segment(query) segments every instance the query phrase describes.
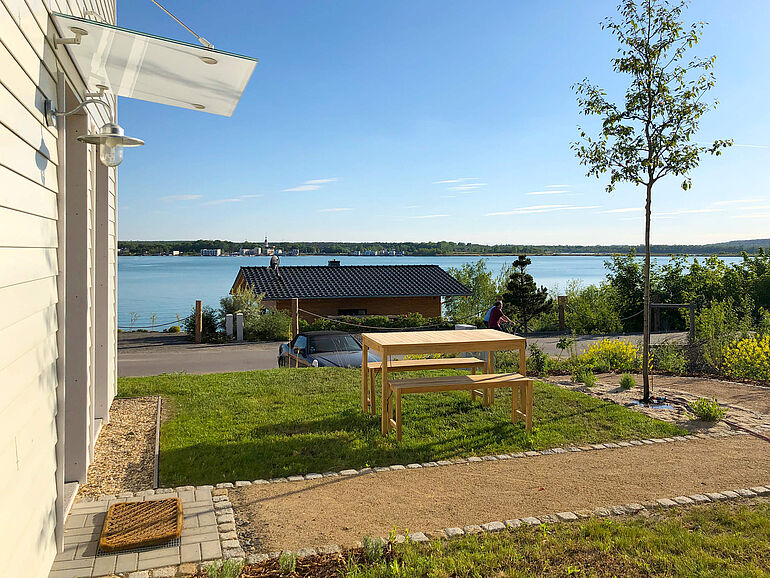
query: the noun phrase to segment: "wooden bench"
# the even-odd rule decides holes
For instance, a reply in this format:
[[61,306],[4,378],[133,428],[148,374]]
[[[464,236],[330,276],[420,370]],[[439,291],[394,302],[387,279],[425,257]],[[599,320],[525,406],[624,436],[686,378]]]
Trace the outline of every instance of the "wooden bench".
[[[458,358],[414,359],[393,360],[388,363],[388,372],[401,372],[446,369],[470,369],[474,375],[477,369],[482,369],[486,366],[487,361],[473,357]],[[366,401],[366,408],[371,414],[376,415],[375,375],[381,371],[382,362],[368,362],[369,377],[369,392],[365,392],[365,387],[362,383],[362,396]],[[472,400],[477,395],[485,396],[485,406],[488,402],[484,392],[479,390],[472,390]]]
[[516,373],[464,375],[395,380],[389,381],[390,387],[394,394],[395,408],[395,421],[390,419],[391,426],[395,427],[397,440],[401,441],[402,425],[401,396],[407,394],[465,390],[488,389],[511,387],[512,391],[511,420],[515,424],[520,418],[525,421],[527,431],[531,431],[532,427],[533,388],[533,380]]

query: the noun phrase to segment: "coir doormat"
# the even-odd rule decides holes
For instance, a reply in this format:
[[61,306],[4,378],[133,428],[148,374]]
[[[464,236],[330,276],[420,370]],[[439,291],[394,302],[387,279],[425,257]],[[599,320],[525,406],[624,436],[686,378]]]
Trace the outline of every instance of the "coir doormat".
[[99,547],[102,551],[111,552],[161,544],[168,542],[181,536],[183,524],[183,510],[181,500],[177,497],[168,499],[134,502],[116,503],[109,507],[105,520],[99,543]]

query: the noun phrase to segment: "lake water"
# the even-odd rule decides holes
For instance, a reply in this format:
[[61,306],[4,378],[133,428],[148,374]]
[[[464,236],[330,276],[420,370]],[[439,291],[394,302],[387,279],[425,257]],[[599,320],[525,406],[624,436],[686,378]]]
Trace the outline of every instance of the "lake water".
[[[201,299],[204,305],[218,306],[220,298],[227,295],[241,266],[268,266],[270,257],[124,257],[118,258],[118,325],[128,329],[132,312],[138,315],[133,328],[151,326],[151,314],[156,314],[156,324],[164,324],[189,315],[196,299]],[[570,280],[579,280],[584,284],[598,284],[604,279],[607,270],[604,265],[609,258],[605,256],[531,256],[532,264],[528,269],[538,285],[543,285],[550,289],[564,288]],[[343,265],[436,264],[445,269],[477,261],[479,256],[387,257],[373,257],[337,256]],[[281,266],[304,265],[326,265],[332,256],[305,256],[293,257],[283,256]],[[490,269],[496,274],[516,258],[512,256],[491,256],[485,258]],[[724,258],[728,262],[738,262],[740,258]],[[668,258],[656,258],[659,262]]]

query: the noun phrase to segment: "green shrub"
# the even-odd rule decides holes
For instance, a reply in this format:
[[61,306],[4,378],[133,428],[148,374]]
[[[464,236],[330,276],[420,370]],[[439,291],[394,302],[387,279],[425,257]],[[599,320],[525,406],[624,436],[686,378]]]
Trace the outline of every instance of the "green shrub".
[[634,377],[630,374],[626,373],[621,377],[620,384],[621,388],[626,389],[630,389],[636,386],[636,382]]
[[291,316],[281,311],[269,311],[265,313],[250,317],[248,320],[244,319],[244,338],[248,341],[277,341],[289,339],[291,334]]
[[220,299],[219,319],[220,329],[224,330],[225,319],[227,314],[231,314],[235,317],[236,313],[242,313],[244,320],[244,331],[250,320],[257,317],[261,314],[263,294],[256,295],[251,289],[243,288],[237,291],[233,294]]
[[453,323],[440,317],[434,318],[427,318],[418,313],[410,313],[406,315],[392,316],[340,316],[333,319],[316,318],[310,323],[300,318],[300,331],[313,331],[332,330],[350,332],[365,331],[369,328],[414,328],[429,325],[435,325],[434,329],[446,329],[453,328]]
[[177,333],[181,332],[181,327],[178,325],[173,325],[169,327],[167,331],[169,333]]
[[370,536],[365,536],[363,539],[363,548],[364,554],[367,560],[372,563],[380,561],[384,556],[384,546],[383,541],[379,538],[374,538]]
[[527,365],[528,369],[531,369],[536,375],[543,376],[547,375],[549,370],[549,356],[540,348],[535,343],[531,343],[529,348],[530,350],[530,356]]
[[565,322],[567,327],[577,334],[608,333],[621,333],[623,328],[617,308],[615,307],[616,293],[611,286],[604,284],[600,286],[591,285],[584,287],[578,282],[574,281],[569,283],[566,290],[567,302],[565,314]]
[[696,315],[695,330],[696,339],[700,345],[700,352],[707,367],[710,371],[715,371],[722,366],[724,349],[738,338],[748,333],[751,324],[749,320],[740,316],[732,302],[716,302],[704,308]]
[[596,382],[596,377],[589,367],[581,366],[576,369],[571,378],[573,382],[578,383],[582,383],[589,387],[595,386]]
[[205,574],[207,578],[238,578],[241,574],[244,566],[243,562],[237,559],[227,559],[221,565],[216,562],[208,564],[205,568]]
[[502,351],[494,353],[494,370],[499,373],[514,373],[519,371],[519,353],[516,351]]
[[687,366],[687,361],[682,347],[672,343],[666,343],[655,348],[654,357],[654,363],[656,368],[664,372],[679,375],[686,372]]
[[[213,308],[209,306],[203,306],[202,311],[202,342],[218,341],[221,337],[218,330],[219,325],[217,311]],[[182,326],[187,334],[193,336],[195,332],[195,307],[193,307],[189,316],[182,321]]]
[[717,421],[724,417],[726,410],[718,404],[716,397],[715,397],[710,400],[705,398],[700,398],[690,404],[690,409],[697,418],[706,421]]
[[296,571],[297,559],[297,554],[293,552],[285,551],[280,554],[278,562],[281,573],[286,575],[294,573]]

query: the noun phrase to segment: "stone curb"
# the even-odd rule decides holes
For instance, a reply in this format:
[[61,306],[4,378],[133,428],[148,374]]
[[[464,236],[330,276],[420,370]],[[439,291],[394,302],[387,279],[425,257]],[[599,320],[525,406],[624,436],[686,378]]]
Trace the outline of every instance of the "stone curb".
[[[433,540],[448,540],[470,535],[498,533],[513,530],[522,526],[549,523],[569,523],[593,517],[649,515],[650,510],[688,507],[700,504],[733,501],[761,496],[770,496],[770,483],[765,486],[756,486],[703,494],[697,494],[652,500],[642,503],[633,503],[595,508],[591,510],[568,511],[509,520],[488,522],[480,525],[470,525],[463,528],[457,527],[447,528],[437,533],[413,532],[408,536],[398,535],[394,543],[404,543],[408,540],[413,542],[424,543]],[[229,541],[220,534],[223,545],[223,560],[197,564],[184,564],[178,567],[167,567],[139,572],[110,574],[122,578],[158,578],[191,576],[197,571],[203,571],[210,563],[218,564],[229,558],[235,558],[246,564],[257,564],[280,556],[281,552],[245,555],[238,544],[239,555],[225,553],[235,548],[225,548],[224,544]],[[343,552],[339,545],[325,545],[327,546],[302,548],[298,550],[284,552],[296,554],[298,558]],[[216,504],[229,504],[229,500],[219,500]],[[380,538],[384,543],[386,538]]]
[[[119,495],[120,498],[142,496],[151,493],[167,493],[172,491],[203,490],[224,490],[259,485],[307,481],[330,477],[348,477],[405,470],[470,464],[558,454],[625,448],[635,446],[692,441],[700,439],[712,439],[751,434],[744,431],[731,430],[726,432],[693,434],[668,438],[637,439],[624,441],[551,448],[542,450],[469,457],[405,465],[397,464],[385,467],[370,467],[359,470],[349,469],[333,472],[300,474],[277,478],[248,481],[222,482],[215,485],[185,486],[174,488],[161,488],[136,492],[124,492]],[[115,496],[82,497],[79,501],[86,502],[115,498]]]

